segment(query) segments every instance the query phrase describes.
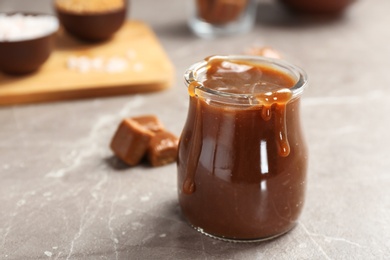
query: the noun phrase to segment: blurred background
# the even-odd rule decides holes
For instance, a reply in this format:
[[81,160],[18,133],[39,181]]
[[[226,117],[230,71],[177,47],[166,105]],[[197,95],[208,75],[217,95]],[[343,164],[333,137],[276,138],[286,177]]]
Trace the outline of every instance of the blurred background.
[[[189,28],[189,0],[131,0],[127,19],[141,21],[151,27],[173,65],[173,82],[167,90],[149,93],[0,107],[0,205],[0,259],[44,259],[50,257],[58,259],[207,259],[388,259],[390,255],[390,205],[389,150],[390,104],[387,99],[390,94],[390,31],[387,27],[390,23],[390,0],[357,0],[338,15],[305,14],[291,10],[277,0],[256,0],[256,21],[250,32],[207,39],[198,37]],[[179,137],[187,115],[188,95],[183,82],[184,71],[193,63],[215,54],[242,54],[254,47],[269,46],[278,51],[284,59],[301,67],[308,73],[310,85],[302,97],[302,120],[310,153],[307,198],[303,214],[297,227],[290,233],[278,239],[259,244],[231,244],[207,238],[193,231],[182,219],[177,205],[176,166],[172,164],[162,168],[140,167],[127,168],[113,158],[108,143],[119,122],[126,117],[150,113],[156,115]],[[52,0],[0,0],[0,12],[19,11],[54,13]],[[5,77],[0,74],[0,90]]]

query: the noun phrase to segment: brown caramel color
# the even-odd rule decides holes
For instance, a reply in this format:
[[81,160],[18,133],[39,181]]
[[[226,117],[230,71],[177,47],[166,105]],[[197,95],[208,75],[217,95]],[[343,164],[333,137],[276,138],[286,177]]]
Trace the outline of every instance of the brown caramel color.
[[237,20],[238,18],[246,8],[248,0],[197,0],[198,16],[205,21],[212,24],[225,24]]
[[179,200],[183,214],[190,224],[206,233],[219,237],[242,240],[251,239],[264,239],[285,233],[294,226],[302,210],[304,199],[307,162],[307,149],[301,133],[299,113],[300,98],[293,98],[290,89],[296,82],[288,74],[272,68],[258,65],[235,62],[228,63],[218,60],[210,60],[204,86],[210,89],[239,94],[253,94],[260,103],[246,106],[221,104],[211,99],[206,100],[199,96],[194,95],[196,86],[189,86],[190,102],[188,117],[180,140],[178,156],[178,182]]
[[164,130],[164,127],[160,120],[155,116],[153,115],[145,115],[141,116],[135,117],[130,118],[147,129],[153,132],[159,132]]
[[343,12],[347,7],[356,0],[280,0],[281,2],[294,11],[305,13],[322,14],[339,14]]
[[149,145],[150,140],[155,134],[151,131],[142,126],[134,120],[130,119],[126,119],[121,122],[111,142],[110,146],[115,155],[117,156],[129,165],[133,166],[139,163],[146,151]]
[[165,131],[156,133],[154,137],[150,140],[148,151],[148,160],[152,166],[160,166],[175,162],[177,157],[178,139],[176,136],[171,133]]
[[129,7],[126,5],[118,9],[96,12],[78,12],[76,11],[72,12],[67,9],[63,9],[59,6],[55,4],[55,9],[58,17],[62,25],[68,33],[82,40],[87,41],[95,42],[108,40],[111,37],[121,28],[126,18],[126,13]]

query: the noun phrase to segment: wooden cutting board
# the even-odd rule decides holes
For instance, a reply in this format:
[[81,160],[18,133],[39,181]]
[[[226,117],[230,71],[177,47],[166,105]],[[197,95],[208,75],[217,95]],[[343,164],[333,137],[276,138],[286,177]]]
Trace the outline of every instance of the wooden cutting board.
[[[0,105],[5,105],[70,99],[107,96],[155,91],[165,89],[171,86],[173,80],[174,70],[170,61],[151,29],[142,22],[128,20],[110,41],[102,43],[83,43],[69,36],[64,32],[59,32],[56,39],[56,47],[49,59],[37,72],[23,76],[11,76],[0,73]],[[85,55],[88,59],[99,58],[107,61],[115,57],[126,61],[127,66],[122,70],[109,73],[107,70],[89,70],[89,72],[82,72],[70,69],[67,64],[70,57],[80,57]]]

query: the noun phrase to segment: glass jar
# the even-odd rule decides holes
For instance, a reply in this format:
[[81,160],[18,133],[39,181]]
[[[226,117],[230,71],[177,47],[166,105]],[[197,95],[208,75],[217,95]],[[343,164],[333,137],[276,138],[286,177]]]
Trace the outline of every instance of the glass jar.
[[[272,238],[281,235],[294,227],[303,207],[305,191],[308,153],[301,129],[300,116],[300,97],[307,84],[307,77],[303,70],[284,61],[256,56],[214,56],[191,66],[185,74],[185,81],[190,94],[188,116],[180,139],[178,157],[178,197],[182,212],[187,221],[197,230],[212,237],[230,241],[258,241]],[[271,91],[261,84],[257,86],[256,91],[235,93],[211,88],[204,84],[212,62],[216,60],[249,64],[271,71],[267,80],[280,85],[280,76],[289,77],[293,84],[287,89],[281,85]]]
[[251,30],[254,24],[256,16],[256,5],[255,0],[237,0],[233,1],[229,0],[189,0],[189,6],[190,14],[188,23],[192,31],[197,35],[204,38],[212,38],[227,35],[235,35],[247,32]]

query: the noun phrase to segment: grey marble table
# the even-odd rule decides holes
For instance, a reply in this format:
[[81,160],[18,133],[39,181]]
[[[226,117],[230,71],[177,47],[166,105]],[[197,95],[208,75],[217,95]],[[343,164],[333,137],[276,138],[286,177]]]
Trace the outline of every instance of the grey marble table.
[[[259,1],[256,27],[250,33],[235,37],[207,40],[195,38],[186,27],[186,0],[133,0],[129,14],[131,18],[145,21],[153,28],[176,68],[175,84],[167,91],[146,94],[16,106],[0,107],[0,259],[390,259],[390,101],[390,15],[390,0],[360,0],[340,19],[307,18],[291,16],[274,1]],[[190,64],[212,54],[240,53],[251,46],[263,44],[272,46],[281,51],[288,60],[305,68],[310,78],[310,87],[303,96],[302,117],[310,151],[309,176],[305,209],[296,228],[280,238],[263,243],[237,244],[222,242],[204,236],[191,229],[183,220],[177,203],[176,168],[174,164],[157,168],[144,165],[128,168],[113,157],[107,145],[118,123],[125,117],[149,113],[156,114],[171,131],[179,136],[186,117],[188,100],[182,77],[184,71]],[[21,10],[52,12],[49,0],[1,0],[0,11]]]

